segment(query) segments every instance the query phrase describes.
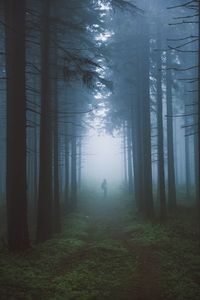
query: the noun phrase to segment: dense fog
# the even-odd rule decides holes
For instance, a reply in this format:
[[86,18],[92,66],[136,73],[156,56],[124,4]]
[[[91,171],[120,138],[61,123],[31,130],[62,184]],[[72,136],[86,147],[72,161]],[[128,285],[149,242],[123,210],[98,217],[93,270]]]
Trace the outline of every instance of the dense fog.
[[191,300],[200,300],[200,115],[200,0],[0,0],[0,296],[1,300]]
[[119,186],[122,184],[124,176],[123,163],[123,154],[122,141],[120,137],[114,137],[109,135],[103,134],[98,135],[94,130],[90,130],[90,136],[83,143],[83,161],[82,166],[83,174],[83,180],[90,185],[96,184],[99,189],[104,178],[108,179],[109,185],[114,184],[118,184]]
[[[84,185],[93,189],[92,185],[100,186],[103,179],[107,179],[110,184],[117,184],[118,188],[131,196],[138,209],[148,215],[153,215],[155,200],[160,207],[161,218],[167,216],[167,206],[171,212],[177,207],[177,203],[198,204],[198,16],[198,1],[171,1],[153,0],[149,1],[97,0],[43,1],[34,1],[28,0],[22,10],[23,17],[8,5],[2,6],[1,12],[0,87],[1,114],[0,139],[1,162],[0,175],[0,196],[2,205],[8,201],[11,211],[13,201],[17,194],[24,207],[36,207],[37,227],[43,226],[41,219],[46,208],[50,217],[53,203],[59,208],[62,201],[68,206],[77,207]],[[16,25],[21,33],[15,36],[15,30],[8,29]],[[45,228],[43,236],[37,237],[42,240],[48,232],[51,228]]]

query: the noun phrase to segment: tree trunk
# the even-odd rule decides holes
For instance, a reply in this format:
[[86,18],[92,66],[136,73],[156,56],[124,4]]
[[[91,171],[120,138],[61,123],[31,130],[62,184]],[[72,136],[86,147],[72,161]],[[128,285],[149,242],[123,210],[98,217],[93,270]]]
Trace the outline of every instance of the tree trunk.
[[71,201],[72,209],[76,209],[77,207],[77,144],[76,129],[76,119],[75,117],[74,123],[75,125],[72,126],[73,130],[72,131],[71,151]]
[[128,181],[127,176],[127,148],[126,133],[126,125],[124,120],[123,125],[123,150],[124,158],[123,156],[124,162],[123,160],[124,170],[124,180],[125,190],[127,190],[127,185]]
[[132,153],[133,159],[134,179],[134,190],[135,200],[136,206],[139,212],[142,212],[143,208],[143,203],[142,198],[143,200],[142,189],[142,180],[141,173],[142,175],[141,168],[141,164],[140,137],[140,124],[138,118],[139,120],[139,113],[135,113],[137,108],[137,112],[138,112],[138,108],[136,103],[138,99],[138,95],[137,94],[135,101],[134,106],[132,109]]
[[198,29],[199,29],[198,34],[198,153],[197,162],[198,168],[197,172],[198,172],[197,176],[198,180],[197,187],[197,207],[198,211],[199,229],[199,247],[200,245],[200,184],[199,180],[200,172],[200,3],[198,0],[198,12],[199,16]]
[[65,150],[65,181],[64,196],[65,208],[67,211],[69,204],[69,184],[70,166],[70,147],[68,133],[68,126],[66,129]]
[[128,183],[129,191],[129,195],[132,195],[133,193],[133,176],[132,159],[132,144],[131,139],[132,141],[131,131],[130,122],[128,122],[127,127],[127,145],[128,161]]
[[[161,221],[165,221],[167,216],[166,205],[165,183],[164,164],[164,149],[163,128],[163,110],[162,83],[162,64],[161,51],[158,51],[157,56],[157,117],[158,139],[158,192],[160,204],[160,215]],[[158,32],[157,45],[158,49],[161,49],[161,39],[160,32]]]
[[82,179],[82,139],[80,136],[79,140],[78,147],[79,152],[78,150],[78,188],[79,192],[81,191]]
[[173,114],[172,93],[172,74],[170,69],[171,65],[171,54],[168,50],[167,53],[167,71],[166,86],[167,108],[167,117],[168,115],[167,122],[167,142],[168,164],[168,203],[169,211],[173,213],[176,209],[176,189],[175,176],[174,155],[174,148],[173,127],[173,117],[172,119]]
[[[35,214],[37,210],[37,205],[38,189],[38,132],[37,127],[35,124],[34,131],[34,150],[33,148],[34,154],[34,172],[34,190],[34,198],[33,196],[34,202],[34,210]],[[37,120],[35,117],[35,122],[37,122]]]
[[[51,78],[50,79],[51,85],[51,89],[50,94],[52,98],[53,122],[53,129],[52,127],[53,135],[53,147],[54,151],[53,156],[53,188],[54,186],[53,195],[53,229],[56,234],[61,232],[61,224],[60,201],[60,185],[59,176],[60,178],[59,170],[60,172],[59,163],[59,152],[60,148],[59,129],[59,118],[58,111],[59,107],[58,88],[58,72],[57,68],[58,61],[57,40],[58,38],[57,25],[54,25],[52,37],[54,39],[54,43],[51,43],[51,57],[50,61],[52,62],[50,69]],[[56,10],[56,7],[53,8]]]
[[18,1],[12,0],[5,1],[6,23],[6,60],[7,84],[7,170],[6,181],[7,203],[7,236],[9,249],[13,251],[22,250],[29,247],[29,240],[27,220],[27,202],[26,179],[26,114],[25,71],[25,58],[26,54],[25,47],[25,20],[26,12],[25,7],[26,3],[25,0],[20,0]]
[[[141,136],[142,138],[141,123],[142,123],[140,119],[141,113],[141,107],[140,86],[139,88],[140,83],[140,79],[138,78],[137,84],[136,97],[133,99],[131,109],[132,133],[132,153],[133,159],[134,181],[134,191],[136,207],[137,207],[138,211],[142,213],[144,210],[143,189],[142,167],[142,141]],[[137,64],[138,70],[138,75],[140,71],[139,68],[139,61]]]
[[38,203],[37,232],[37,242],[42,242],[52,237],[52,133],[51,114],[50,87],[49,73],[50,71],[49,64],[50,52],[49,54],[50,48],[49,38],[50,30],[49,17],[50,7],[49,0],[45,0],[43,3],[42,18],[42,27],[41,50],[42,67],[41,82],[41,109],[40,132],[40,148],[39,171],[39,180]]
[[[189,201],[191,196],[191,177],[190,160],[190,137],[188,136],[187,135],[188,132],[187,127],[189,123],[188,122],[187,117],[185,117],[185,165],[186,189],[186,193],[187,201]],[[185,106],[185,114],[191,113],[188,110],[187,106]],[[188,104],[186,101],[186,105]],[[186,92],[187,94],[187,91]]]
[[153,193],[152,182],[152,171],[151,148],[151,127],[150,104],[150,82],[149,77],[150,61],[149,56],[150,58],[150,46],[148,24],[145,22],[143,22],[142,27],[142,31],[144,35],[143,48],[143,55],[140,54],[141,71],[140,76],[141,76],[140,83],[142,94],[142,99],[143,107],[141,107],[142,116],[141,121],[143,122],[142,129],[142,141],[143,147],[142,151],[143,155],[143,189],[144,195],[145,213],[147,217],[152,217],[154,214]]
[[58,104],[57,87],[57,83],[56,85],[56,93],[55,97],[54,114],[55,115],[54,120],[54,129],[53,127],[54,133],[54,232],[56,233],[60,233],[61,231],[61,224],[60,205],[60,195],[59,172],[59,135],[58,116]]

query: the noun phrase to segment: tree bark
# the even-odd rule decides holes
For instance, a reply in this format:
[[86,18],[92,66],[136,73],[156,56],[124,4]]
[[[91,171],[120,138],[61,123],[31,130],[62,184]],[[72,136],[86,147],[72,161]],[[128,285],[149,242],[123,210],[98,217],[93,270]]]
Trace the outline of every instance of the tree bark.
[[75,125],[72,126],[73,130],[72,131],[71,151],[71,203],[72,209],[76,209],[77,207],[77,144],[76,129],[76,118],[74,118],[74,123]]
[[149,56],[150,58],[150,46],[149,35],[148,24],[144,21],[142,25],[142,33],[144,34],[143,49],[143,55],[140,54],[141,66],[141,72],[140,77],[141,75],[140,83],[142,95],[142,100],[143,106],[141,109],[142,114],[141,121],[143,122],[142,129],[142,143],[143,147],[142,151],[143,155],[143,189],[144,195],[145,213],[147,217],[153,217],[154,213],[153,195],[152,180],[152,170],[151,147],[151,126],[150,103],[150,82],[149,77],[150,61]]
[[54,121],[54,129],[53,127],[54,133],[54,232],[56,233],[60,233],[61,231],[61,224],[60,205],[60,193],[59,174],[59,135],[58,116],[58,104],[57,87],[57,83],[56,85],[56,89],[54,109],[54,116],[55,114]]
[[168,115],[167,122],[167,142],[168,164],[168,203],[169,211],[173,213],[176,209],[176,189],[175,176],[174,155],[174,148],[173,127],[173,118],[170,116],[173,116],[173,112],[172,93],[172,71],[170,70],[171,64],[171,54],[168,50],[167,53],[167,69],[166,86],[167,108],[167,117]]
[[129,121],[127,124],[127,145],[128,167],[128,181],[129,195],[132,195],[133,193],[133,176],[132,159],[132,139],[130,123]]
[[[160,206],[160,217],[161,221],[165,221],[167,216],[166,204],[165,183],[164,161],[164,149],[163,128],[163,107],[162,86],[162,64],[161,51],[158,51],[157,56],[157,117],[158,139],[158,191]],[[160,48],[161,50],[161,38],[160,33],[158,28],[157,46],[159,50]]]
[[9,249],[13,251],[22,250],[29,247],[29,241],[27,217],[26,164],[26,99],[25,66],[26,53],[25,38],[26,12],[25,8],[26,4],[25,0],[21,0],[17,1],[13,0],[5,0],[6,26],[6,61],[7,83],[7,173],[6,177],[7,219],[7,237]]
[[41,74],[41,109],[40,132],[40,147],[39,170],[39,180],[38,203],[37,232],[37,242],[42,242],[52,237],[53,228],[52,227],[53,224],[52,219],[52,193],[53,195],[52,186],[52,123],[50,93],[50,85],[49,74],[50,70],[49,65],[50,59],[50,44],[49,40],[50,30],[50,23],[49,19],[50,9],[50,5],[49,0],[45,0],[42,5],[43,5],[42,14],[42,25],[41,48],[41,57],[42,61],[41,66],[42,69]]
[[80,136],[78,144],[78,188],[80,194],[82,183],[82,139]]
[[69,190],[70,182],[69,178],[70,172],[70,144],[68,134],[68,127],[66,127],[66,131],[65,146],[65,182],[64,195],[65,209],[67,210],[69,206]]
[[199,16],[198,29],[198,153],[197,162],[198,168],[197,172],[198,172],[197,176],[198,180],[197,185],[197,208],[198,212],[199,228],[199,248],[200,246],[200,181],[199,183],[200,177],[200,3],[198,0],[198,12]]
[[124,181],[125,189],[127,189],[127,185],[128,181],[127,176],[127,148],[126,133],[126,123],[124,120],[123,125],[123,152],[124,156],[123,157],[124,173]]
[[[187,117],[185,117],[185,170],[186,184],[185,182],[186,188],[186,196],[188,201],[190,200],[191,194],[191,176],[190,159],[190,136],[187,136],[188,130],[187,132],[187,127],[189,123],[188,122]],[[186,114],[190,113],[187,106],[185,106],[185,114]],[[186,101],[186,105],[188,104]],[[186,92],[187,94],[187,91]]]

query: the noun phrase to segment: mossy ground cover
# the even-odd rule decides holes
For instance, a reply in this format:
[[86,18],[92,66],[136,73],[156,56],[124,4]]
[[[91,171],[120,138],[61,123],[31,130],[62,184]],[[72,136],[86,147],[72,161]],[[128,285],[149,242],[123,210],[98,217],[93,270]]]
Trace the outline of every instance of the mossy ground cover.
[[157,283],[160,287],[160,298],[174,300],[195,300],[200,299],[200,250],[198,246],[197,221],[194,211],[188,208],[180,208],[179,213],[175,216],[170,218],[166,224],[161,224],[158,222],[148,222],[136,217],[133,221],[131,216],[128,217],[126,223],[123,228],[124,233],[129,235],[129,239],[133,245],[138,245],[146,249],[154,259],[152,268],[155,268],[159,273],[159,278],[156,278]]
[[93,213],[87,214],[82,212],[68,215],[65,222],[63,233],[55,238],[18,255],[12,255],[3,249],[0,254],[0,300],[7,300],[114,300],[127,300],[131,299],[144,300],[178,299],[183,300],[193,300],[200,299],[200,257],[197,244],[196,226],[192,212],[184,214],[183,212],[175,218],[171,218],[166,225],[161,225],[157,222],[147,222],[133,212],[123,206],[114,207],[113,201],[109,207],[98,209]]

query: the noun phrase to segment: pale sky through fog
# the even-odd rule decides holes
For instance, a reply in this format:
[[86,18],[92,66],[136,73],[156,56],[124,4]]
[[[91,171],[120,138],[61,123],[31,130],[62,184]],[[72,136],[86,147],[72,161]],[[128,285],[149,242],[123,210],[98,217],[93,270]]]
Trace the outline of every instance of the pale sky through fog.
[[89,136],[84,142],[83,153],[84,153],[83,172],[83,179],[87,182],[95,183],[100,184],[105,177],[109,184],[121,184],[123,177],[123,173],[122,164],[123,160],[122,153],[122,142],[120,137],[113,137],[109,135],[101,134],[100,136],[92,129]]

